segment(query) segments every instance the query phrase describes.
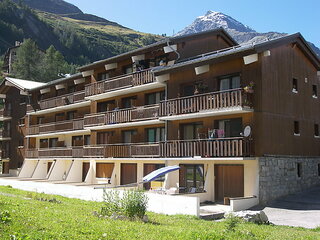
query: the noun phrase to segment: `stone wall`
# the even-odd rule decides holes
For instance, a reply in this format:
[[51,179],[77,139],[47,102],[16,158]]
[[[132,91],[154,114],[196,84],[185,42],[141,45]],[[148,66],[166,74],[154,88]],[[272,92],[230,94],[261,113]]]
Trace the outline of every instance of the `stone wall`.
[[[319,167],[320,169],[320,157],[303,157],[281,156],[267,156],[259,158],[259,193],[260,203],[263,204],[282,196],[301,191],[309,187],[320,184]],[[300,178],[298,175],[298,163],[300,163]]]

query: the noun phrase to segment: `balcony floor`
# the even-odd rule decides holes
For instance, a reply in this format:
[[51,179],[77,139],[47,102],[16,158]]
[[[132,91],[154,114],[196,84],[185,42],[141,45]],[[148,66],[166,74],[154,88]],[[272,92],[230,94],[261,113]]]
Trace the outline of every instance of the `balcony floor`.
[[176,115],[166,116],[159,117],[160,120],[175,120],[192,119],[206,117],[215,116],[228,115],[246,113],[253,112],[254,110],[250,108],[246,107],[229,107],[225,108],[210,110],[205,110],[193,113],[188,113]]

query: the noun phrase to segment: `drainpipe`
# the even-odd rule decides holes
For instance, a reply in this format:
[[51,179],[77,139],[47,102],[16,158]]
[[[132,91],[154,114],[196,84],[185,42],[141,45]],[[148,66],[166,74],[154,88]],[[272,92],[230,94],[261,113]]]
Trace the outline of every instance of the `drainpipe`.
[[177,54],[177,58],[176,60],[177,62],[180,58],[180,53],[176,50],[170,46],[169,41],[169,39],[167,39],[167,43],[166,41],[168,47]]

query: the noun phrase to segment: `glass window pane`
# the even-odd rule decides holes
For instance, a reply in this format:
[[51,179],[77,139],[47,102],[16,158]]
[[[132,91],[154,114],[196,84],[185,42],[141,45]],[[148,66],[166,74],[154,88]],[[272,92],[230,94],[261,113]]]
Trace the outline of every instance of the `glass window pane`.
[[229,85],[230,79],[228,78],[224,79],[221,79],[220,82],[220,91],[227,90],[230,88]]
[[231,88],[233,89],[240,88],[240,76],[234,76],[236,77],[232,77]]

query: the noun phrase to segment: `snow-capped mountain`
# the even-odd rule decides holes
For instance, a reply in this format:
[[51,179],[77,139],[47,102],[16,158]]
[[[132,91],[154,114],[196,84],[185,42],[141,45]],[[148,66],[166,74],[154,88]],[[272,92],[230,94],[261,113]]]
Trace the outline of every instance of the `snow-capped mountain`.
[[[227,15],[220,12],[208,11],[204,16],[200,16],[195,19],[193,23],[185,28],[181,31],[175,35],[183,35],[205,31],[217,28],[223,28],[240,44],[250,42],[254,42],[254,43],[262,41],[268,39],[272,39],[287,35],[286,33],[271,32],[265,33],[259,33],[254,30],[248,26],[243,24],[231,17]],[[320,49],[313,44],[309,43],[316,53],[320,56]]]

